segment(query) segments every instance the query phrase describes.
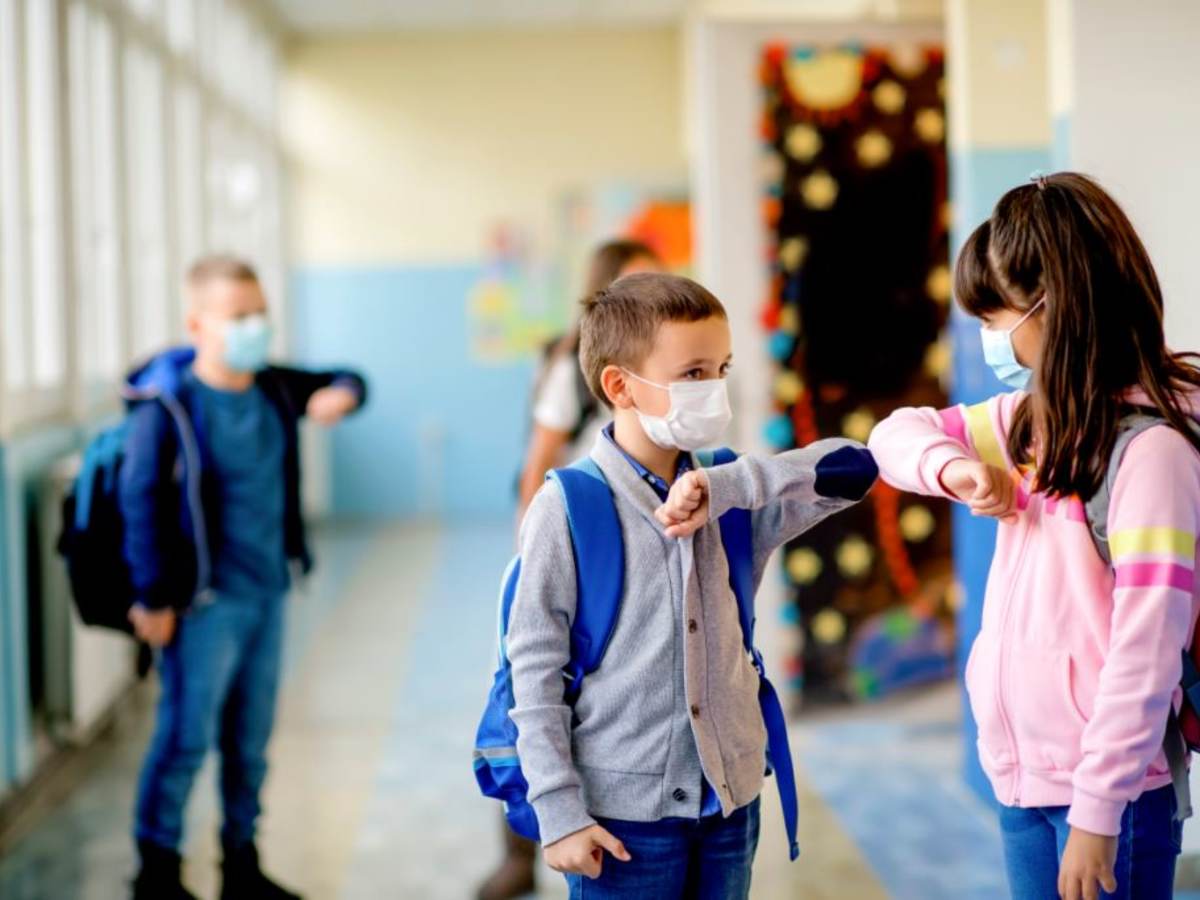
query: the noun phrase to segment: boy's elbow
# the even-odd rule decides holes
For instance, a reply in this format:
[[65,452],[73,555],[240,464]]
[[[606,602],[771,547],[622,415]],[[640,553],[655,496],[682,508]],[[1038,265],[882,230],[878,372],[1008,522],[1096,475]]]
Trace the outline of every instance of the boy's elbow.
[[856,502],[864,498],[879,477],[879,469],[869,449],[857,443],[847,443],[826,454],[816,463],[814,489],[817,494],[825,498],[840,499]]

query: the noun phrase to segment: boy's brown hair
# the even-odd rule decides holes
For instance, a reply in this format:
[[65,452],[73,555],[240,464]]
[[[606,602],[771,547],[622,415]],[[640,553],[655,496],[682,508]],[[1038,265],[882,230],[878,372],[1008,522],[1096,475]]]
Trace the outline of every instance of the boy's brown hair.
[[198,287],[217,279],[254,282],[259,281],[256,271],[251,264],[235,256],[223,254],[214,254],[199,258],[188,269],[185,280],[188,287]]
[[695,322],[714,317],[727,318],[726,310],[714,295],[696,282],[682,276],[660,273],[636,273],[621,278],[583,301],[583,311],[580,322],[580,364],[591,392],[608,407],[613,407],[604,392],[600,377],[607,366],[615,365],[630,369],[636,368],[652,350],[660,326],[667,322]]

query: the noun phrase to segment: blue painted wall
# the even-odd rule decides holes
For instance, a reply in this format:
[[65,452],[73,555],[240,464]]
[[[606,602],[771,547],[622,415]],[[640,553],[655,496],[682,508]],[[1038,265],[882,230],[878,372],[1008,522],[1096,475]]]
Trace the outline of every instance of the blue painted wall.
[[370,381],[371,399],[366,410],[333,432],[332,506],[334,515],[386,519],[434,516],[451,518],[508,515],[513,507],[514,478],[523,451],[533,362],[486,366],[470,356],[466,296],[482,273],[477,266],[384,268],[301,268],[291,275],[291,334],[296,360],[303,365],[347,364],[361,369]]
[[[1050,148],[961,149],[951,154],[950,187],[955,214],[952,239],[956,250],[979,223],[988,217],[998,198],[1010,188],[1026,182],[1033,170],[1046,170],[1052,163]],[[985,588],[995,543],[996,522],[972,517],[963,506],[955,504],[953,511],[953,541],[956,572],[966,594],[958,616],[959,669],[960,685],[971,646],[980,629]],[[974,404],[1007,389],[991,375],[983,359],[977,323],[955,306],[950,326],[954,363],[951,398],[955,403]],[[993,801],[993,792],[977,760],[976,727],[965,693],[963,697],[964,778],[986,801]]]

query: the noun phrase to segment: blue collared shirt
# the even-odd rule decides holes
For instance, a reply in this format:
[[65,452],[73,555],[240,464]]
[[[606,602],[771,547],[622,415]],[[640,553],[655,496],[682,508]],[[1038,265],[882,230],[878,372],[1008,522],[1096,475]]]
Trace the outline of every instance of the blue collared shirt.
[[[661,501],[665,502],[669,496],[670,486],[663,478],[648,469],[628,453],[615,441],[614,424],[610,423],[603,431],[604,435],[631,465],[642,480],[649,484]],[[719,798],[706,778],[702,778],[701,790],[702,794],[700,813],[701,818],[719,814],[721,810]],[[675,481],[692,470],[691,453],[680,452],[676,464]]]

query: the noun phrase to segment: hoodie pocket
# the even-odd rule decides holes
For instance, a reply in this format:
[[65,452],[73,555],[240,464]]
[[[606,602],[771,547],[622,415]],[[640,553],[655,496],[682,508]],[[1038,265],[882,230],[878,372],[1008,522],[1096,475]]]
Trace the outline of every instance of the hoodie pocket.
[[998,688],[1000,676],[999,645],[985,629],[976,637],[965,670],[965,679],[971,710],[977,726],[979,748],[985,767],[1006,766],[1014,763],[1010,741],[1004,720],[1004,713]]
[[1081,737],[1087,721],[1076,698],[1073,682],[1073,666],[1071,656],[1066,652],[1040,648],[1014,648],[1011,657],[1011,695],[1012,723],[1022,763],[1032,769],[1047,771],[1072,771],[1081,759]]

